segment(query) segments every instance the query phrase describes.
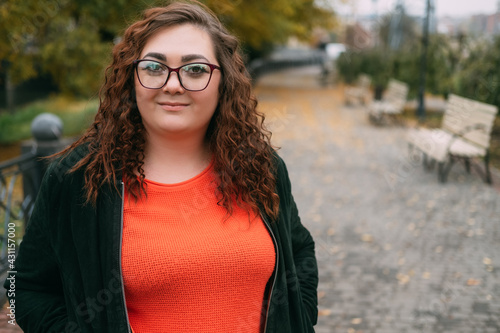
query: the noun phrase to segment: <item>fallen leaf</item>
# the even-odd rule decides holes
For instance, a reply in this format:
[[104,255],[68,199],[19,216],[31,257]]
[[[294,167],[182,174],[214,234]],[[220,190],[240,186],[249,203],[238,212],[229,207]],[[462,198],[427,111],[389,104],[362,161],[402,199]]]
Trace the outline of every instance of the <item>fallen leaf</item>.
[[411,278],[407,275],[399,273],[398,275],[397,273],[397,277],[399,284],[404,285],[408,283],[410,279]]
[[351,324],[356,325],[358,325],[362,323],[362,318],[354,318],[351,320]]
[[425,272],[422,274],[422,278],[425,279],[429,279],[431,275],[431,273],[429,272]]
[[384,250],[388,251],[392,249],[392,245],[390,244],[385,244],[384,246]]
[[441,253],[443,250],[443,246],[438,246],[437,248],[436,246],[435,252],[437,253]]
[[335,233],[335,229],[333,228],[331,228],[327,230],[327,234],[330,236],[333,236]]
[[470,278],[471,279],[468,279],[466,284],[468,285],[466,286],[476,286],[481,284],[481,281],[477,279]]
[[484,258],[483,259],[483,264],[487,265],[491,265],[492,264],[492,260],[490,258],[486,257]]
[[321,299],[327,294],[323,291],[319,291],[318,294],[318,299]]
[[467,220],[467,224],[471,226],[475,225],[475,220],[474,218],[470,218]]
[[319,310],[318,312],[318,316],[329,316],[331,314],[331,310],[329,309],[322,309],[324,310]]
[[372,242],[373,240],[373,236],[369,234],[364,234],[361,236],[361,240],[364,242]]
[[410,223],[408,226],[408,230],[410,231],[414,231],[416,227],[417,226],[413,223]]

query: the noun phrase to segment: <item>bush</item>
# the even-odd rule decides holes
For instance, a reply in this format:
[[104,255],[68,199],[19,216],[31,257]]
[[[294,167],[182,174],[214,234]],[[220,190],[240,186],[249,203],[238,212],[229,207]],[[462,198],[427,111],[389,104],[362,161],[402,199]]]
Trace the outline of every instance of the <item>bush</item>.
[[31,138],[31,121],[38,115],[45,112],[52,113],[60,117],[63,122],[63,135],[68,136],[79,135],[90,125],[97,110],[98,100],[87,100],[77,101],[61,97],[54,97],[46,100],[33,103],[24,107],[12,114],[4,113],[0,114],[0,143],[8,144]]
[[469,51],[469,55],[461,64],[462,69],[456,74],[454,81],[454,90],[460,95],[473,99],[500,107],[500,71],[498,70],[500,67],[500,36],[497,36],[495,40],[491,41],[485,41],[476,43]]
[[[422,46],[417,38],[411,43],[407,43],[397,51],[390,51],[381,47],[357,52],[350,51],[341,57],[337,63],[338,72],[341,78],[347,83],[352,83],[360,73],[365,73],[371,76],[375,87],[385,87],[389,78],[394,78],[408,84],[410,88],[409,97],[416,98],[420,85]],[[445,35],[430,35],[427,57],[426,82],[426,91],[436,95],[442,95],[446,97],[450,92],[458,93],[463,90],[464,84],[457,77],[465,54],[462,43],[458,43]],[[491,52],[498,52],[500,45],[497,45]],[[474,63],[478,60],[473,57],[468,62]],[[468,64],[464,62],[463,66],[469,68]],[[471,75],[466,69],[467,77]],[[483,66],[480,62],[475,66]],[[476,53],[481,54],[482,50]],[[484,78],[485,74],[480,76]]]

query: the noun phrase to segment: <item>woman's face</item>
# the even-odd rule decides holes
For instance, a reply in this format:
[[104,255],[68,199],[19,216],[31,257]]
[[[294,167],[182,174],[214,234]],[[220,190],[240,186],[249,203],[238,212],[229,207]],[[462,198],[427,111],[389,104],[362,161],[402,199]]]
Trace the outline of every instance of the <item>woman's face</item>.
[[[205,135],[208,126],[217,106],[219,98],[218,90],[221,77],[220,70],[214,69],[208,86],[203,91],[188,91],[180,84],[178,74],[171,71],[167,84],[160,89],[147,89],[140,84],[136,70],[134,79],[137,104],[145,128],[149,134],[166,138],[176,138],[191,137],[195,135]],[[210,36],[204,31],[191,24],[185,24],[166,28],[150,37],[140,55],[140,59],[147,59],[157,61],[170,67],[175,68],[192,63],[210,63],[218,66],[213,45]],[[141,62],[142,66],[137,69],[151,73],[160,68],[154,63],[149,64]],[[200,68],[193,68],[192,72],[198,72]],[[187,86],[187,77],[183,82]]]

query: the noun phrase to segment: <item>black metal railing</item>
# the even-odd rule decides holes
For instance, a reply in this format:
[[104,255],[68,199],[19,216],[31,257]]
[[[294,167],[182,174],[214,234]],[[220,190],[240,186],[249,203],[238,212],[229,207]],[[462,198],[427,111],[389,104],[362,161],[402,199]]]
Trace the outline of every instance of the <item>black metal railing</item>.
[[[15,255],[15,250],[27,224],[29,218],[33,209],[34,203],[40,184],[40,177],[38,177],[36,170],[38,166],[36,153],[34,150],[18,157],[0,164],[0,215],[3,222],[1,226],[0,237],[0,272],[4,272],[8,270],[9,262],[9,255]],[[14,246],[9,246],[12,242],[16,242]]]
[[[21,155],[17,157],[0,163],[0,285],[2,285],[9,271],[15,271],[15,260],[18,248],[23,236],[34,207],[35,202],[48,162],[44,157],[49,156],[60,151],[74,140],[70,139],[62,139],[62,123],[59,118],[51,114],[44,113],[36,117],[31,124],[32,134],[35,139],[21,143]],[[0,286],[0,305],[6,301],[5,293]]]

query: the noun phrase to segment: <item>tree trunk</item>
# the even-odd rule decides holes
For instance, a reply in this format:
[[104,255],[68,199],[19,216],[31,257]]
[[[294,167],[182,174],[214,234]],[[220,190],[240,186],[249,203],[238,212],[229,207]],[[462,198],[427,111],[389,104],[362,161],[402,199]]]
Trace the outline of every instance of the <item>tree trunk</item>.
[[15,91],[14,90],[14,86],[12,82],[11,75],[11,70],[8,66],[6,72],[5,88],[6,90],[6,107],[9,113],[14,113],[15,109],[14,96]]

